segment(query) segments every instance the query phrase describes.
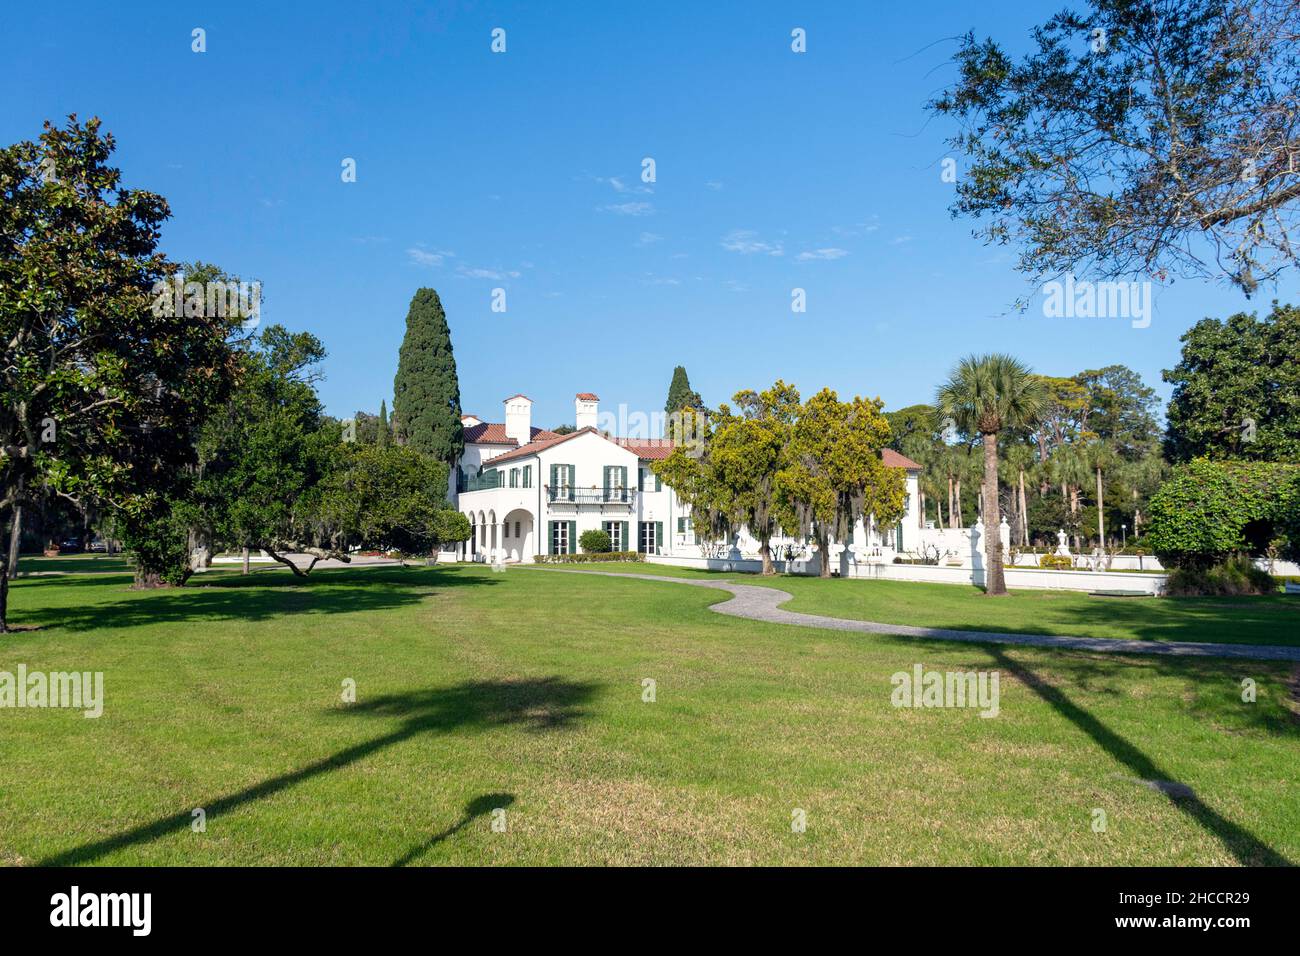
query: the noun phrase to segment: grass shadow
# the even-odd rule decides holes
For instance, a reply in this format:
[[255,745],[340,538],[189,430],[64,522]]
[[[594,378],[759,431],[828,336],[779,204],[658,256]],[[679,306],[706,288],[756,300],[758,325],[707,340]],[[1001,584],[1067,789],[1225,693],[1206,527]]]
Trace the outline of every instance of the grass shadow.
[[[449,687],[389,695],[338,711],[348,719],[371,716],[401,719],[396,730],[348,747],[291,772],[272,777],[244,789],[201,804],[208,820],[256,801],[270,798],[300,783],[353,764],[373,754],[423,734],[436,734],[510,726],[533,732],[558,731],[587,716],[586,706],[599,688],[596,684],[549,677],[513,680],[475,681]],[[39,861],[41,866],[61,866],[91,863],[115,851],[148,843],[190,827],[193,808],[188,808],[112,836],[75,847]]]
[[1180,784],[1135,745],[1105,724],[1027,666],[1009,658],[1000,647],[989,647],[989,653],[998,665],[1019,679],[1044,701],[1088,736],[1111,757],[1123,765],[1139,780],[1173,785],[1161,789],[1172,805],[1221,842],[1240,864],[1251,866],[1290,866],[1292,862],[1260,840],[1247,829],[1227,819],[1208,806],[1189,788]]
[[427,840],[414,846],[406,853],[391,864],[392,867],[405,867],[437,845],[467,826],[476,818],[487,815],[498,809],[503,810],[515,802],[514,795],[507,793],[493,793],[476,797],[467,804],[461,817],[456,823],[432,836]]
[[179,624],[201,621],[235,620],[257,622],[292,614],[360,613],[390,609],[415,603],[430,594],[449,587],[496,585],[497,581],[488,576],[462,573],[453,568],[392,568],[323,570],[301,580],[287,571],[246,576],[222,572],[219,576],[195,578],[186,587],[139,591],[109,591],[113,600],[74,607],[54,606],[26,609],[22,607],[23,592],[32,588],[69,588],[106,585],[103,577],[85,576],[54,579],[27,579],[11,591],[11,621],[16,624],[81,631],[124,629],[153,624]]

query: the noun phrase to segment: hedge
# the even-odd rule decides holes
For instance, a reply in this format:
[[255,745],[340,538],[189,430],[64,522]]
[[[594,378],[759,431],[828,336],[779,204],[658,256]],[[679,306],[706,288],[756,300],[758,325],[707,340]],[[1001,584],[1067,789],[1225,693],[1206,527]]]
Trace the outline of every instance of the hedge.
[[534,559],[536,563],[587,563],[617,561],[627,561],[640,562],[644,561],[644,555],[639,552],[599,552],[595,553],[557,554],[537,554]]
[[1260,555],[1269,541],[1260,538],[1280,540],[1283,557],[1296,557],[1300,552],[1300,466],[1279,463],[1197,460],[1178,468],[1153,496],[1145,541],[1165,566],[1203,569],[1222,564],[1232,555],[1245,552]]

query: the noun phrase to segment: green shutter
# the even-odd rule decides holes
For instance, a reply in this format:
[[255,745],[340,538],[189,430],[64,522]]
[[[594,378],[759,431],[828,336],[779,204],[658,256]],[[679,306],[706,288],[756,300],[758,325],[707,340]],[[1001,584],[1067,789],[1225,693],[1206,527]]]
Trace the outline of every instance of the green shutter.
[[550,467],[550,478],[549,482],[551,494],[555,498],[558,484],[558,465],[552,464]]
[[685,526],[685,520],[686,520],[684,516],[679,516],[677,519],[677,530],[679,534],[684,534],[686,529]]
[[655,482],[655,486],[654,490],[657,492],[662,490],[662,482],[660,477],[656,472],[654,476]]
[[576,554],[576,521],[570,521],[568,524],[568,554]]
[[607,501],[610,495],[611,485],[611,466],[604,466],[603,471],[603,483],[604,497]]
[[547,554],[555,554],[554,541],[554,521],[547,521]]
[[628,491],[627,466],[619,466],[619,470],[620,474],[619,483],[621,491],[622,500],[627,500],[626,492]]
[[638,491],[644,491],[644,485],[645,471],[643,467],[638,467]]
[[568,474],[569,500],[574,500],[574,497],[576,485],[576,467],[573,465],[568,465]]
[[655,553],[657,554],[661,552],[663,539],[663,522],[655,522]]
[[620,523],[621,525],[621,533],[620,550],[625,551],[634,550],[629,545],[629,523],[625,521]]

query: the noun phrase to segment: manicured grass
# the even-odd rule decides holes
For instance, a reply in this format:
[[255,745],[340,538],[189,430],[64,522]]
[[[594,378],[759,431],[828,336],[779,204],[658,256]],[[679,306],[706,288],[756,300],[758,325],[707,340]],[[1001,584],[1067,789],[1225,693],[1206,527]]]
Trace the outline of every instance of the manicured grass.
[[[465,567],[318,571],[304,584],[282,571],[205,573],[186,589],[132,593],[127,575],[23,579],[12,588],[13,623],[41,627],[0,637],[0,669],[104,671],[106,712],[95,721],[68,710],[0,709],[0,860],[10,863],[197,864],[883,863],[1174,864],[1280,863],[1300,860],[1300,725],[1287,704],[1289,668],[1278,664],[1130,657],[922,641],[761,624],[711,613],[723,593],[630,579]],[[1000,714],[987,720],[971,709],[897,709],[890,705],[891,675],[920,663],[930,670],[999,670]],[[1177,781],[1195,790],[1192,798],[1170,799],[1141,780]],[[1257,702],[1241,702],[1242,678],[1257,681]],[[356,704],[339,701],[344,679],[356,680]],[[504,807],[508,831],[492,832],[491,812]],[[190,829],[194,808],[207,810],[206,833]],[[790,829],[796,807],[807,812],[807,833]],[[656,681],[656,702],[642,702],[645,678]],[[1106,832],[1093,832],[1096,809],[1106,813]]]
[[[833,579],[779,575],[767,578],[752,574],[723,573],[631,562],[602,565],[590,569],[627,573],[644,573],[768,586],[789,592],[793,599],[782,607],[789,610],[857,620],[975,630],[1147,640],[1214,642],[1300,646],[1300,597],[1281,595],[1247,597],[1169,598],[1094,597],[1082,592],[1019,589],[1004,597],[990,598],[977,588],[947,584]],[[539,573],[540,569],[528,568],[525,573]]]
[[71,573],[124,572],[130,570],[129,562],[124,556],[89,553],[82,554],[69,554],[48,558],[41,555],[28,555],[20,556],[18,569],[20,574],[39,572],[44,573],[54,572]]

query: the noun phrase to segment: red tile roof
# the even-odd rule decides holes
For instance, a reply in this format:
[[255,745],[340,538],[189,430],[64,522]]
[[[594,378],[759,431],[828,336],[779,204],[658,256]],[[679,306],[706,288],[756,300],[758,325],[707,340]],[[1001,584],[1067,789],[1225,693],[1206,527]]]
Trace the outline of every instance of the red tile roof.
[[590,433],[597,433],[595,429],[589,426],[564,435],[557,435],[552,432],[546,432],[545,437],[539,435],[527,444],[514,450],[493,458],[485,463],[494,466],[499,463],[533,455],[545,449],[562,443],[583,434]]
[[[480,422],[479,424],[465,427],[463,433],[465,443],[488,444],[494,444],[518,446],[518,440],[506,436],[505,424]],[[543,439],[557,436],[549,430],[534,427],[530,429],[531,441],[537,441]]]
[[615,442],[636,454],[641,460],[662,460],[668,458],[672,453],[674,446],[672,439],[639,439],[617,438]]
[[912,470],[922,470],[922,466],[918,463],[897,452],[892,449],[887,448],[882,450],[882,459],[884,464],[889,467],[897,467]]
[[576,396],[577,399],[585,401],[599,401],[598,396],[593,393],[578,393]]
[[[675,446],[671,439],[648,439],[616,438],[599,432],[590,426],[564,435],[558,435],[547,430],[532,428],[532,441],[522,446],[505,436],[504,424],[484,423],[465,430],[465,441],[489,444],[506,444],[519,446],[513,450],[489,460],[494,464],[530,456],[583,434],[596,433],[635,454],[642,460],[663,460],[670,456]],[[883,463],[888,467],[895,467],[911,470],[922,470],[922,465],[891,449],[885,448],[881,454]]]

